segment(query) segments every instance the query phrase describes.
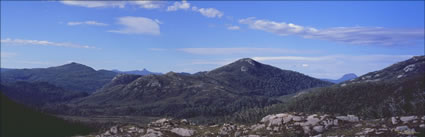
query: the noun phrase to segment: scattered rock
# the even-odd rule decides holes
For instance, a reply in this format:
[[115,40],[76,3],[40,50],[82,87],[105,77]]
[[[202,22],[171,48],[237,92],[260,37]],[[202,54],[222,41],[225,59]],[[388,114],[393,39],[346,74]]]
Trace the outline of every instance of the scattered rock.
[[[176,120],[165,118],[157,120],[148,124],[147,127],[141,127],[129,125],[123,126],[114,126],[98,135],[89,135],[85,137],[130,137],[134,136],[141,137],[160,137],[165,136],[200,137],[213,137],[217,136],[228,137],[249,137],[282,136],[317,136],[328,135],[328,133],[343,133],[337,136],[407,136],[417,134],[416,130],[425,128],[424,120],[421,120],[424,116],[406,116],[366,120],[362,120],[355,115],[339,116],[316,114],[308,115],[301,113],[279,113],[281,114],[269,115],[261,119],[259,123],[251,125],[226,124],[207,126],[194,124],[185,119],[181,120]],[[352,133],[346,133],[339,131],[342,129]]]

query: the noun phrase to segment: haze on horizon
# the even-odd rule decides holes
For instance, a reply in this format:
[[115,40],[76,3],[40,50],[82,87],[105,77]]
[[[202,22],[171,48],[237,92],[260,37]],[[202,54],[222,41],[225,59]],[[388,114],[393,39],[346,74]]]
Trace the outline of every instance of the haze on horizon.
[[326,2],[296,1],[271,1],[265,2],[251,1],[86,1],[1,1],[1,68],[34,68],[56,66],[76,62],[98,69],[140,70],[144,68],[154,72],[190,72],[207,71],[246,57],[284,69],[297,71],[317,78],[337,78],[347,73],[354,73],[358,75],[381,69],[399,61],[405,60],[413,56],[424,55],[424,1],[397,1],[375,2],[362,1],[352,2],[332,1]]

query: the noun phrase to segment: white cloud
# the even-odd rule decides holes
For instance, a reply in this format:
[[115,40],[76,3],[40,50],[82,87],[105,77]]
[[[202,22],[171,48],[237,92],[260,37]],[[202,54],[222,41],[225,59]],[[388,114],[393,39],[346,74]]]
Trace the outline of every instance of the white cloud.
[[148,1],[142,0],[144,1],[129,1],[129,2],[140,6],[141,8],[150,9],[160,8],[162,4],[161,3],[160,1]]
[[17,54],[13,52],[7,52],[1,51],[0,54],[1,54],[1,58],[8,58],[15,57]]
[[105,26],[109,25],[104,23],[93,21],[84,21],[82,22],[69,22],[66,24],[70,26],[83,25],[88,25],[101,26]]
[[231,55],[240,54],[263,54],[282,53],[316,53],[319,51],[312,51],[304,50],[302,51],[289,49],[277,48],[182,48],[177,50],[192,54],[205,55],[223,55],[227,54]]
[[199,8],[195,6],[190,7],[192,5],[185,0],[181,1],[183,2],[174,2],[174,4],[170,6],[167,7],[167,11],[172,11],[185,10],[192,9],[192,11],[197,12],[198,12],[202,15],[209,18],[221,18],[224,14],[224,13],[214,8]]
[[239,26],[235,26],[231,25],[226,28],[229,30],[239,30],[241,28]]
[[13,39],[7,38],[5,39],[1,39],[1,43],[3,44],[20,45],[32,45],[49,46],[65,47],[74,48],[85,48],[90,49],[88,48],[96,49],[96,47],[71,43],[63,43],[53,42],[42,40],[33,40],[17,39]]
[[257,20],[253,17],[249,17],[249,18],[239,20],[239,23],[244,24],[246,24],[252,29],[260,30],[273,33],[280,35],[300,34],[306,33],[308,31],[317,31],[313,28],[307,28],[297,25],[290,23],[281,22],[277,22],[265,20]]
[[159,23],[151,19],[143,17],[136,17],[129,16],[125,17],[122,17],[118,18],[118,24],[124,25],[123,26],[123,28],[116,30],[111,30],[108,32],[112,32],[126,34],[140,34],[159,35],[160,33],[160,28]]
[[418,41],[424,40],[424,29],[390,29],[379,27],[340,27],[324,29],[318,29],[311,27],[307,27],[290,23],[280,22],[265,20],[256,19],[253,17],[248,18],[239,20],[239,23],[243,24],[247,24],[251,29],[260,30],[284,36],[289,35],[295,35],[310,39],[318,39],[339,42],[352,44],[373,45],[403,45],[410,44],[414,43]]
[[310,65],[308,64],[302,64],[302,67],[308,67]]
[[214,8],[200,8],[198,11],[203,15],[209,18],[221,18],[224,14],[224,13]]
[[67,1],[61,1],[62,3],[67,5],[84,7],[89,8],[116,8],[114,7],[122,8],[126,7],[128,5],[135,5],[140,7],[141,8],[152,9],[161,7],[161,2],[157,1],[93,1],[75,0],[71,1],[65,0]]
[[180,2],[174,2],[174,4],[170,6],[167,7],[167,11],[176,11],[181,9],[182,10],[186,10],[190,8],[190,3],[187,2],[187,1],[184,1]]

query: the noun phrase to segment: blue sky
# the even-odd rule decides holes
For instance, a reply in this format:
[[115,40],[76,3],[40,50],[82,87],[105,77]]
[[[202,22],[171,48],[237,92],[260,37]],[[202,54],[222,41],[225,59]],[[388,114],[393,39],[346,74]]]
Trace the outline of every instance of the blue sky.
[[360,1],[356,2],[331,1],[327,2],[296,1],[270,1],[266,2],[254,1],[124,1],[113,2],[101,1],[1,1],[1,68],[33,68],[55,66],[73,62],[81,63],[99,69],[135,70],[144,68],[157,72],[188,72],[207,71],[245,57],[249,57],[261,62],[285,69],[298,71],[314,77],[327,78],[337,78],[346,73],[365,74],[417,55],[424,55],[424,1],[399,2],[395,1],[375,2]]

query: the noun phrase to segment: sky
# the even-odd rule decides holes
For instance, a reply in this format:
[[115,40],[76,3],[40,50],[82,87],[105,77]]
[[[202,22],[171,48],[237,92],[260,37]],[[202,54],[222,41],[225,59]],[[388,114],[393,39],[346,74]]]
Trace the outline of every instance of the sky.
[[363,74],[381,69],[397,62],[405,60],[413,56],[424,55],[424,1],[356,1],[352,2],[334,1],[216,1],[1,1],[1,68],[42,68],[76,62],[98,69],[140,70],[145,68],[151,71],[165,73],[170,71],[194,73],[200,71],[208,71],[227,64],[242,58],[249,58],[284,69],[297,71],[318,78],[338,78],[347,73]]

